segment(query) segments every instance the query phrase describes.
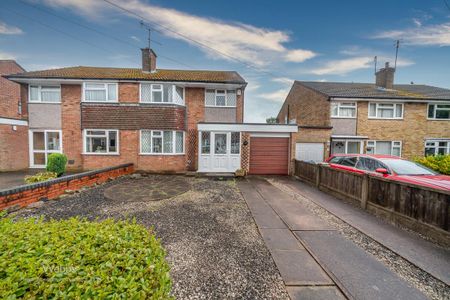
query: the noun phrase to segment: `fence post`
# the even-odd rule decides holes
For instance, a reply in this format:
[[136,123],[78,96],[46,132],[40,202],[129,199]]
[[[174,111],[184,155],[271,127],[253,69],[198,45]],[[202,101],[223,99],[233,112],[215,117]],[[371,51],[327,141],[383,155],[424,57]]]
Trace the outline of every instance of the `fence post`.
[[317,168],[315,182],[316,187],[319,188],[320,186],[320,178],[322,166],[319,163],[317,166],[316,164]]
[[365,209],[367,208],[367,204],[369,193],[369,175],[365,174],[363,176],[361,194],[361,206],[364,210]]

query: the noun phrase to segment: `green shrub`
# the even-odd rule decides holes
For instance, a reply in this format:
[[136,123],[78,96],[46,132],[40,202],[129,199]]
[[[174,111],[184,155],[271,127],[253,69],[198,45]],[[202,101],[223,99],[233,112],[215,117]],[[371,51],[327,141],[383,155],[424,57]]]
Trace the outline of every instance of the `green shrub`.
[[58,176],[58,177],[62,175],[65,171],[66,167],[67,159],[66,155],[59,153],[53,153],[48,156],[48,160],[46,168],[47,171],[51,172],[55,172]]
[[73,218],[65,220],[22,219],[16,220],[0,216],[0,293],[3,299],[23,298],[28,299],[168,299],[171,286],[169,267],[165,259],[165,253],[157,239],[147,229],[133,221],[120,221],[116,222],[111,219],[99,222],[90,222],[83,219]]
[[41,172],[34,175],[25,176],[24,181],[28,184],[45,181],[56,178],[57,176],[58,175],[54,172]]
[[450,155],[438,155],[434,156],[429,156],[416,158],[413,160],[425,166],[438,172],[443,174],[450,175]]

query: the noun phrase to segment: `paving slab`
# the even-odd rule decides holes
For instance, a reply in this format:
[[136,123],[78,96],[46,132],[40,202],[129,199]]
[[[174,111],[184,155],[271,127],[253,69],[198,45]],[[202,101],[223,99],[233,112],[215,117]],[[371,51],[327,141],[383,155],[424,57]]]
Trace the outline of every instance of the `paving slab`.
[[306,250],[273,250],[271,253],[275,262],[286,285],[332,285],[334,283]]
[[280,190],[269,183],[265,180],[257,178],[251,178],[250,181],[256,188],[264,198],[288,226],[292,230],[334,230],[334,228],[325,221],[320,218],[303,205],[292,196]]
[[264,229],[260,228],[260,232],[267,246],[271,251],[276,250],[295,250],[304,249],[304,248],[295,237],[289,229]]
[[365,234],[420,268],[450,286],[450,250],[438,246],[428,241],[413,233],[403,230],[376,217],[363,210],[323,192],[301,181],[284,178],[276,179],[289,186],[295,191],[309,199],[338,217],[347,223]]
[[427,299],[421,292],[404,281],[380,262],[340,234],[336,231],[296,231],[295,233],[308,249],[313,253],[315,257],[328,272],[348,297],[356,299],[406,299],[410,300],[423,299]]
[[310,287],[304,286],[305,287],[293,286],[288,286],[287,290],[291,300],[344,300],[346,299],[339,290],[339,289],[333,286],[327,287],[329,286],[314,286]]
[[256,223],[260,229],[287,229],[287,227],[280,217],[274,212],[270,213],[262,214],[254,213],[252,212],[254,218]]

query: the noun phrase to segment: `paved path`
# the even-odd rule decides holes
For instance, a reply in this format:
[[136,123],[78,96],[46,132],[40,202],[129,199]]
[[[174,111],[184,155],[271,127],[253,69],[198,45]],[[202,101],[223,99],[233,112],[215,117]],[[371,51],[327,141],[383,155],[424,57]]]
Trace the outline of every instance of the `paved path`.
[[295,192],[307,198],[328,211],[353,227],[357,229],[415,265],[450,286],[450,251],[437,246],[434,244],[425,240],[417,235],[406,231],[387,223],[372,215],[352,205],[327,194],[307,184],[295,179],[278,177],[274,179],[289,187]]
[[238,185],[253,215],[262,236],[278,268],[292,299],[426,299],[422,293],[408,284],[369,254],[344,237],[324,220],[315,215],[293,197],[277,188],[262,178],[256,177],[251,177],[244,181],[240,181]]

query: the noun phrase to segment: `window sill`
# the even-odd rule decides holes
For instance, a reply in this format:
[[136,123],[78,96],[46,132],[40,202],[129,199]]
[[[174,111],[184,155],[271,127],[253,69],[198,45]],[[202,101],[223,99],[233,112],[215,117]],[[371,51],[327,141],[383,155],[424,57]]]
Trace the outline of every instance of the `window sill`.
[[356,119],[356,115],[355,117],[351,117],[337,116],[332,116],[329,118],[334,119]]
[[446,119],[436,118],[427,118],[427,120],[432,121],[450,121],[450,119]]
[[235,108],[238,106],[225,106],[209,105],[205,105],[205,107],[216,108]]
[[368,117],[369,120],[401,120],[405,119],[403,117],[401,118],[388,118],[372,117]]
[[120,153],[84,153],[86,152],[82,153],[82,155],[88,155],[103,156],[120,156]]
[[150,105],[170,105],[183,106],[184,108],[185,104],[186,103],[180,104],[182,103],[168,102],[151,102],[139,101],[139,104]]
[[144,156],[182,156],[186,154],[184,153],[139,153],[139,155]]
[[57,102],[40,101],[28,101],[29,104],[61,104],[61,101]]
[[104,104],[113,103],[119,103],[119,101],[118,100],[112,101],[100,101],[102,100],[95,101],[89,100],[91,101],[85,100],[80,101],[83,103],[96,103],[96,104],[100,103]]

